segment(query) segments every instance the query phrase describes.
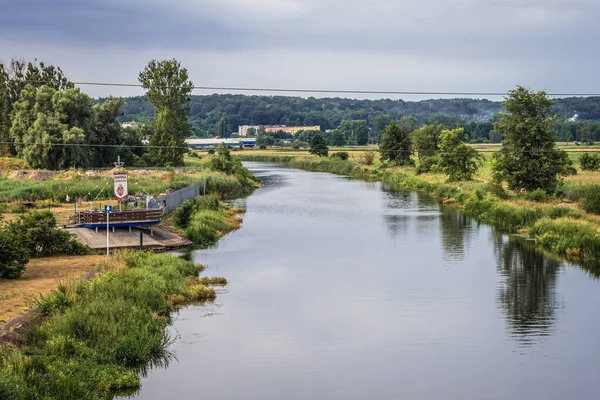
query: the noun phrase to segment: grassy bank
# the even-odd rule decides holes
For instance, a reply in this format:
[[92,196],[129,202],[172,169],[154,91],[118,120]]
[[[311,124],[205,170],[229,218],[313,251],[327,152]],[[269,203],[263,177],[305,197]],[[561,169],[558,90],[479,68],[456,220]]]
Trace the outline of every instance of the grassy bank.
[[216,244],[221,237],[230,232],[237,229],[241,226],[242,220],[238,215],[244,212],[244,209],[232,208],[219,201],[218,197],[214,195],[208,195],[192,200],[187,200],[180,205],[173,214],[172,219],[168,220],[167,224],[175,229],[181,234],[199,246],[206,247]]
[[[599,270],[600,260],[600,222],[597,216],[587,214],[579,208],[577,202],[566,202],[562,199],[551,199],[528,197],[532,195],[517,195],[508,191],[484,178],[488,173],[488,167],[484,165],[477,181],[461,182],[446,182],[446,177],[440,174],[430,173],[417,175],[414,168],[408,167],[385,168],[377,163],[372,166],[365,166],[357,159],[344,161],[337,159],[261,152],[253,153],[248,152],[242,155],[244,161],[278,162],[286,164],[291,167],[311,171],[328,172],[373,181],[381,181],[394,187],[418,190],[428,193],[448,205],[460,207],[464,213],[479,221],[499,227],[509,233],[519,233],[535,239],[538,244],[545,249],[579,263],[594,273]],[[568,189],[570,182],[568,178],[565,183]]]
[[165,329],[170,320],[170,314],[178,304],[212,300],[216,297],[214,289],[205,284],[225,284],[225,279],[203,279],[196,277],[202,267],[172,255],[136,252],[114,255],[91,281],[81,281],[69,285],[63,284],[40,300],[39,307],[46,319],[22,338],[21,348],[0,348],[0,399],[51,399],[66,398],[89,399],[109,399],[119,393],[130,393],[139,389],[141,372],[150,365],[168,362],[170,356],[168,346],[171,340]]

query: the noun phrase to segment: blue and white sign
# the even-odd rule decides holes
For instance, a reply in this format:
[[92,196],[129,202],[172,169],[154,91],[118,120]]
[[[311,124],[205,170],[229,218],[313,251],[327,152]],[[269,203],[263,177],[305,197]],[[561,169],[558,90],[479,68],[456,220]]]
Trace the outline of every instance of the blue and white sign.
[[112,206],[110,205],[105,205],[104,208],[104,212],[107,213],[112,213]]

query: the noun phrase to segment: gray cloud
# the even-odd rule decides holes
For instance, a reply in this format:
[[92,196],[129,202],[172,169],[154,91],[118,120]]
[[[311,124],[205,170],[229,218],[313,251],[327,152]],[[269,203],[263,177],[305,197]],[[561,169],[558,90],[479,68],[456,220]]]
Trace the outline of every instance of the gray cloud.
[[[518,83],[554,91],[600,91],[600,84],[595,83],[595,66],[600,60],[593,50],[600,31],[593,18],[600,13],[600,2],[588,0],[372,0],[368,2],[352,0],[181,0],[174,2],[163,0],[89,0],[5,0],[0,18],[0,58],[23,57],[44,59],[63,66],[73,79],[135,82],[139,70],[152,58],[175,57],[181,60],[198,85],[297,87],[315,87],[340,89],[489,91],[506,90]],[[92,94],[105,95],[108,89],[86,88]],[[111,89],[110,93],[123,94],[121,90]]]

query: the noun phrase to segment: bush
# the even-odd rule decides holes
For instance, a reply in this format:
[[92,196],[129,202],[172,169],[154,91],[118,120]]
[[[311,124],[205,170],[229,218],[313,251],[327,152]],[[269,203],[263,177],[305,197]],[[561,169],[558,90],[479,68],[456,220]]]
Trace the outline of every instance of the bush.
[[174,217],[174,221],[177,226],[181,228],[187,228],[194,213],[200,210],[213,210],[215,211],[219,209],[219,203],[218,198],[214,195],[208,195],[199,197],[193,200],[186,200],[175,210]]
[[20,216],[18,220],[10,224],[7,229],[10,234],[22,241],[23,245],[29,249],[31,257],[48,256],[57,254],[74,255],[90,254],[91,250],[76,240],[69,232],[62,230],[56,228],[56,217],[49,211],[36,211]]
[[419,174],[429,172],[436,169],[438,165],[439,161],[439,157],[437,156],[423,156],[419,161],[418,165],[416,169],[416,173]]
[[373,164],[375,160],[376,156],[376,152],[373,150],[367,150],[369,151],[365,151],[363,155],[363,161],[365,165],[369,166]]
[[262,145],[259,145],[259,149],[264,150],[268,147],[264,144],[260,144]]
[[29,260],[30,252],[20,239],[20,238],[14,235],[4,226],[0,226],[0,277],[4,278],[13,279],[19,278],[25,271],[26,265]]
[[211,149],[208,150],[208,154],[215,154],[215,150],[211,148]]
[[536,190],[526,193],[524,197],[525,197],[526,200],[538,202],[542,202],[547,201],[549,197],[545,190],[541,189],[536,189]]
[[579,157],[580,165],[582,170],[591,171],[595,171],[600,169],[600,154],[596,153],[584,153]]
[[343,160],[348,160],[349,156],[349,153],[347,152],[334,152],[336,153],[332,153],[330,157],[333,158],[337,158]]
[[583,208],[586,212],[596,214],[600,214],[600,185],[594,185],[587,189],[583,199]]

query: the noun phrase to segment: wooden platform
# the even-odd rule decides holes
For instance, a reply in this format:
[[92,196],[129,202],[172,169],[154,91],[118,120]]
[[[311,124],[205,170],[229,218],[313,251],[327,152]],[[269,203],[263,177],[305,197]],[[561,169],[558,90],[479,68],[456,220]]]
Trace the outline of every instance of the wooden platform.
[[[148,229],[131,228],[131,232],[126,228],[115,228],[115,232],[110,231],[110,249],[122,249],[126,248],[139,249],[140,245],[140,231],[143,235],[143,249],[147,250],[162,251],[175,249],[190,245],[192,242],[173,233],[157,228],[153,228],[153,236]],[[106,252],[106,229],[98,229],[98,233],[95,229],[80,227],[78,228],[68,228],[67,231],[75,234],[78,240],[99,252]]]

